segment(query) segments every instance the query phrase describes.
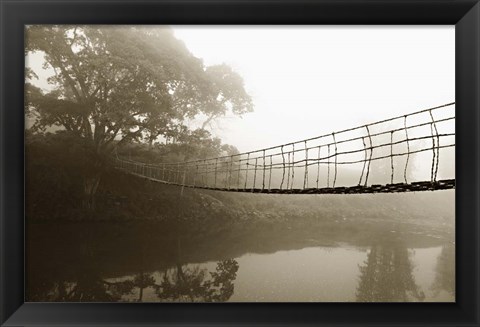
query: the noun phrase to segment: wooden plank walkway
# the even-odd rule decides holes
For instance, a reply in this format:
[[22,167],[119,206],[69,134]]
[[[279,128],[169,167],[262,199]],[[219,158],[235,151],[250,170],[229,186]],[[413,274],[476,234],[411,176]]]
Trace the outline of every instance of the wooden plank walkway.
[[269,189],[255,188],[251,189],[237,188],[219,188],[185,185],[164,181],[139,174],[123,171],[126,173],[154,182],[169,185],[179,186],[183,187],[210,190],[229,192],[256,193],[271,194],[361,194],[384,193],[394,193],[411,192],[430,191],[455,189],[455,179],[449,179],[432,182],[433,181],[425,181],[408,183],[400,183],[381,185],[360,186],[362,185],[347,187],[330,187],[318,188],[296,189]]

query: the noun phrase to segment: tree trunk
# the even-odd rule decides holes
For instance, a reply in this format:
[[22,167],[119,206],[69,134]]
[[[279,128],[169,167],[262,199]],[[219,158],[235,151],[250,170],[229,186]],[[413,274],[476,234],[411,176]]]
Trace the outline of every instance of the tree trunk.
[[100,180],[100,178],[96,177],[86,177],[84,180],[84,196],[83,205],[85,209],[90,210],[94,210],[96,205],[95,197],[96,193]]
[[217,115],[213,114],[209,116],[208,117],[202,124],[201,129],[206,129],[207,125],[211,122],[217,117],[215,116]]
[[85,176],[84,179],[84,194],[83,207],[88,210],[95,210],[96,201],[96,194],[101,178],[102,173],[99,171],[89,176]]
[[137,301],[138,302],[142,302],[143,300],[143,293],[144,287],[142,286],[140,286],[139,297]]

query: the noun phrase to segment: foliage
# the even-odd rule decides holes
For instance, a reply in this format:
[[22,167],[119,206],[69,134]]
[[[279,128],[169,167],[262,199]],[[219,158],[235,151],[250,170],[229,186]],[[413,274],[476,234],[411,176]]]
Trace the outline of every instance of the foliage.
[[[160,136],[168,137],[185,129],[181,123],[202,113],[212,119],[230,111],[239,115],[251,111],[253,107],[250,98],[244,89],[242,78],[226,65],[204,67],[202,61],[191,54],[182,42],[175,38],[172,31],[167,28],[84,26],[29,26],[27,30],[27,51],[42,51],[45,55],[45,68],[51,67],[56,73],[49,81],[54,88],[51,92],[44,94],[40,89],[28,84],[26,88],[27,112],[35,112],[37,119],[33,127],[33,131],[43,131],[49,126],[56,125],[91,141],[98,153],[107,151],[117,139],[120,144],[135,140],[145,140],[151,143]],[[33,77],[34,72],[28,71],[28,77]]]
[[[202,61],[191,54],[183,43],[175,38],[171,29],[124,26],[114,27],[102,26],[32,25],[27,28],[26,54],[33,52],[41,52],[45,59],[44,69],[51,68],[55,73],[48,81],[53,89],[47,93],[28,82],[25,87],[25,113],[32,124],[30,133],[41,134],[57,129],[59,135],[75,142],[73,148],[80,147],[86,152],[76,157],[90,162],[89,168],[82,171],[84,196],[82,200],[84,207],[94,209],[96,192],[113,150],[130,142],[147,142],[151,151],[154,141],[163,138],[166,142],[160,152],[177,152],[180,159],[219,153],[222,149],[221,141],[202,129],[192,131],[184,125],[187,120],[203,115],[210,121],[230,111],[238,115],[252,111],[253,107],[250,97],[244,89],[242,78],[229,67],[224,65],[205,67]],[[28,81],[39,76],[29,66],[25,72]],[[227,151],[235,150],[227,147]]]
[[26,146],[25,160],[26,182],[26,216],[38,219],[46,219],[63,215],[75,216],[75,212],[81,206],[82,196],[82,185],[83,175],[93,168],[90,160],[88,160],[89,153],[75,135],[66,131],[62,131],[55,134],[34,135],[27,131],[25,140]]
[[191,131],[186,129],[179,135],[174,142],[167,144],[158,144],[152,147],[137,143],[125,145],[118,151],[118,155],[128,158],[135,161],[151,163],[172,162],[179,162],[197,159],[204,159],[218,156],[231,155],[239,153],[234,146],[222,143],[220,138],[213,137],[210,132],[204,129],[198,129]]

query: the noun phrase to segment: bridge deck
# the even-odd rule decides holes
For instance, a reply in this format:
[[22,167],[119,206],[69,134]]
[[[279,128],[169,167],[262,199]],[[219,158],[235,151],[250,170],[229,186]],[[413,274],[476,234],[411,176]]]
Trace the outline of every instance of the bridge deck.
[[429,191],[455,189],[455,179],[450,179],[435,181],[436,182],[428,181],[405,183],[400,183],[381,185],[360,186],[362,185],[347,187],[330,187],[318,188],[296,189],[269,189],[255,188],[251,189],[237,188],[218,188],[199,186],[185,185],[164,181],[139,174],[128,172],[127,173],[150,181],[164,184],[191,188],[230,192],[258,193],[271,194],[354,194],[389,193],[410,192]]
[[[455,188],[455,179],[438,180],[438,176],[454,178],[452,157],[455,149],[455,119],[454,102],[436,107],[422,110],[412,113],[307,139],[243,153],[226,155],[214,158],[199,159],[181,162],[144,163],[116,156],[113,163],[115,167],[131,174],[156,182],[184,187],[233,192],[284,194],[345,194],[431,191]],[[355,186],[349,185],[339,187],[337,182],[346,169],[350,169],[350,174],[358,174]],[[415,180],[407,179],[415,161],[422,163]],[[372,177],[375,182],[381,185],[372,185]],[[440,157],[444,162],[440,166]],[[377,178],[379,173],[382,180]],[[431,162],[427,161],[431,155]]]

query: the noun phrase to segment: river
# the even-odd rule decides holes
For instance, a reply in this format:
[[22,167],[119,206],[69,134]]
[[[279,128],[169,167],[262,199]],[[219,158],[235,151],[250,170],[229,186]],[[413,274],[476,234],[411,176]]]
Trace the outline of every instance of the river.
[[27,230],[27,301],[83,302],[354,302],[387,302],[398,301],[455,302],[455,245],[452,231],[445,233],[418,232],[417,229],[399,228],[366,233],[361,229],[348,234],[334,230],[308,230],[303,227],[281,226],[249,229],[240,226],[216,233],[187,233],[158,223],[89,223],[32,224]]

